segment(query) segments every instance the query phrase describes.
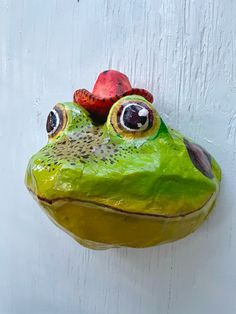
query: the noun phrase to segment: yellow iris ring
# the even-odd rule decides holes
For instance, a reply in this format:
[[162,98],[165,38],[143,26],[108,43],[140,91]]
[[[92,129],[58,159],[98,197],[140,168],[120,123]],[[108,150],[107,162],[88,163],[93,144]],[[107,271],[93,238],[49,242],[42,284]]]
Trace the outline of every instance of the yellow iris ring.
[[[110,117],[110,122],[112,126],[116,133],[117,133],[123,137],[130,139],[148,137],[157,133],[160,127],[161,121],[161,120],[157,112],[153,106],[142,97],[138,97],[132,100],[129,96],[124,98],[120,99],[112,110]],[[130,103],[134,103],[137,102],[141,107],[142,103],[150,109],[152,113],[153,117],[152,125],[146,130],[144,130],[130,131],[120,127],[119,114],[118,114],[121,107],[122,106],[127,105]]]
[[57,111],[58,115],[60,120],[59,119],[59,124],[57,128],[53,134],[48,134],[49,141],[59,136],[60,134],[65,128],[67,124],[68,118],[67,113],[63,105],[59,103],[55,105],[53,109]]

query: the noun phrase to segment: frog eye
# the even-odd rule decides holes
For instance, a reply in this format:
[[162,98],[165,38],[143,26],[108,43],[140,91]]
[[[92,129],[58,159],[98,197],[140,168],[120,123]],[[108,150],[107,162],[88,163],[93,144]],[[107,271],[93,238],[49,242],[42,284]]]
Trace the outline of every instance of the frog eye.
[[184,139],[184,142],[188,152],[190,158],[195,167],[204,175],[209,178],[213,178],[212,168],[211,163],[211,157],[209,153],[204,150],[201,146],[194,143],[192,143],[186,139]]
[[150,135],[155,130],[159,129],[160,123],[160,119],[156,111],[150,106],[148,102],[140,101],[141,100],[135,101],[129,100],[131,101],[119,101],[119,104],[115,106],[115,107],[111,114],[110,121],[115,131],[119,134],[123,136],[132,138],[137,137],[141,137]]
[[55,137],[57,135],[64,129],[67,121],[67,115],[65,109],[59,104],[57,104],[50,112],[47,118],[46,127],[46,128],[49,138]]

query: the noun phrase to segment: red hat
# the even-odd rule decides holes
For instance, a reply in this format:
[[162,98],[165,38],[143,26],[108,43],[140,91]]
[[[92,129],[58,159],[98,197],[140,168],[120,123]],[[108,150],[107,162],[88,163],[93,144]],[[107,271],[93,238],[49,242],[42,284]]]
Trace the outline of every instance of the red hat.
[[80,89],[75,91],[74,96],[74,102],[77,103],[86,109],[96,121],[101,122],[105,121],[112,105],[119,99],[125,96],[130,95],[138,95],[142,96],[150,102],[153,103],[153,97],[151,93],[144,89],[132,88],[130,83],[128,77],[122,73],[114,70],[108,70],[99,74],[93,89],[92,93],[84,89]]

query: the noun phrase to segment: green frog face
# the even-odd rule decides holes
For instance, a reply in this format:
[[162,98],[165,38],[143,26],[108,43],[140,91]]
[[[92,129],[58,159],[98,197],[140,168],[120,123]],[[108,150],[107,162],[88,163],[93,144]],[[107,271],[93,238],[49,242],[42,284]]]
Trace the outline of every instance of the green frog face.
[[172,129],[167,127],[153,106],[144,97],[136,95],[122,97],[114,103],[104,124],[95,125],[86,110],[76,103],[61,103],[56,105],[50,113],[47,120],[48,144],[32,157],[29,162],[26,174],[26,185],[51,219],[83,245],[94,248],[104,248],[110,246],[117,246],[144,247],[175,240],[184,236],[195,230],[207,216],[214,204],[219,187],[220,169],[215,160],[202,148]]

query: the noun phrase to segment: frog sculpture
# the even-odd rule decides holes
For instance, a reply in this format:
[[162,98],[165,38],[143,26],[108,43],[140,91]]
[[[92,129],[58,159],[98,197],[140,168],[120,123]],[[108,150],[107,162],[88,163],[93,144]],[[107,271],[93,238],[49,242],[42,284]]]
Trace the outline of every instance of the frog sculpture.
[[102,249],[123,246],[139,248],[151,246],[180,239],[191,233],[205,220],[215,204],[221,178],[221,170],[214,158],[203,148],[166,125],[152,104],[153,96],[144,89],[132,88],[127,76],[117,71],[109,70],[99,75],[92,92],[82,89],[75,91],[73,102],[58,103],[49,113],[46,125],[49,141],[39,152],[32,156],[28,164],[25,180],[27,188],[52,220],[82,245],[94,249]]

